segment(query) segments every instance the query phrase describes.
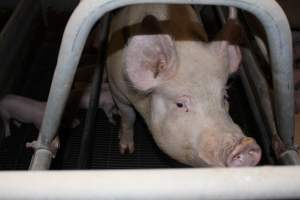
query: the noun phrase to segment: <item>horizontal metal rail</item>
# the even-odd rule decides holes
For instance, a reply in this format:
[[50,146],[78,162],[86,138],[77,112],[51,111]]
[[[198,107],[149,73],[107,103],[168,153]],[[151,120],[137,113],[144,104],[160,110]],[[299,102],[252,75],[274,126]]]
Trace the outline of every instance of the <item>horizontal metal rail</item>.
[[[267,33],[270,50],[274,86],[275,100],[275,111],[279,135],[288,146],[291,146],[293,142],[294,126],[293,113],[294,109],[293,94],[292,50],[291,46],[292,44],[290,28],[286,17],[279,5],[273,0],[172,0],[101,0],[87,0],[81,2],[72,15],[66,27],[61,45],[56,68],[54,75],[43,121],[39,136],[38,143],[39,146],[36,152],[40,149],[47,149],[58,128],[66,102],[67,98],[69,94],[76,70],[83,48],[89,33],[94,24],[106,13],[117,8],[128,5],[142,3],[163,3],[220,5],[237,7],[245,10],[255,15],[262,23]],[[33,158],[34,162],[39,162],[40,158]],[[40,169],[32,167],[30,169]],[[32,163],[32,166],[37,166]]]
[[93,78],[92,83],[90,96],[88,110],[86,114],[85,122],[81,140],[80,151],[77,166],[78,169],[86,169],[88,166],[88,160],[90,153],[91,146],[94,144],[92,142],[94,134],[92,132],[95,124],[96,118],[99,99],[101,98],[101,93],[100,89],[103,82],[103,76],[105,65],[106,57],[107,41],[110,23],[111,16],[112,15],[108,14],[101,19],[101,24],[102,28],[100,32],[100,40],[98,45],[100,46],[99,51],[99,56],[100,62],[95,69]]
[[116,170],[62,171],[40,171],[22,172],[18,171],[10,172],[0,172],[0,193],[1,199],[40,199],[73,199],[132,199],[141,199],[145,200],[150,199],[236,199],[285,199],[300,198],[300,167],[293,167],[268,167],[246,168],[232,168],[228,169],[222,168],[193,169],[143,170]]

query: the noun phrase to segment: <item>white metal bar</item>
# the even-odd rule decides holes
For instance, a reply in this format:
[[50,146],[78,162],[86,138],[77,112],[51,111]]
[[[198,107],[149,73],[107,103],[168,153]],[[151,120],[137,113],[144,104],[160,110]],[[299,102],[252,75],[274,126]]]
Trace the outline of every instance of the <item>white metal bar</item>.
[[192,199],[279,199],[300,198],[300,167],[259,167],[255,168],[232,168],[228,169],[222,168],[194,169],[142,170],[119,170],[77,171],[40,171],[22,172],[18,171],[10,172],[0,172],[0,199],[28,199],[32,200],[37,199],[73,199],[141,199],[145,200],[150,199],[179,199],[183,200]]

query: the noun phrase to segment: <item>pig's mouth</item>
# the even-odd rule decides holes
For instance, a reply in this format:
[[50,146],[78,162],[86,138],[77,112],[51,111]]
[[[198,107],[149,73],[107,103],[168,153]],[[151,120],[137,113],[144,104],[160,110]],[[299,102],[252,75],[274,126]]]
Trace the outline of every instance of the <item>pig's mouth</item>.
[[257,165],[261,158],[261,150],[260,148],[255,141],[255,140],[249,137],[244,137],[246,138],[242,138],[232,151],[227,158],[226,162],[226,166],[229,167],[236,167],[249,166],[253,166]]

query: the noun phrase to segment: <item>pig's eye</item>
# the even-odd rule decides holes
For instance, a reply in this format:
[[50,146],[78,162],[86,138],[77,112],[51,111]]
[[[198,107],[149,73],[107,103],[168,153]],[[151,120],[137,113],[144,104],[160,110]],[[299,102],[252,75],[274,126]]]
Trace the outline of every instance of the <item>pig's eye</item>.
[[176,103],[176,104],[178,108],[182,108],[184,106],[183,103]]
[[189,98],[185,96],[178,98],[175,103],[178,109],[180,109],[182,111],[189,112],[189,108],[190,106],[189,107],[190,98]]
[[177,108],[178,108],[186,112],[189,112],[188,106],[184,103],[182,102],[177,102],[176,104]]

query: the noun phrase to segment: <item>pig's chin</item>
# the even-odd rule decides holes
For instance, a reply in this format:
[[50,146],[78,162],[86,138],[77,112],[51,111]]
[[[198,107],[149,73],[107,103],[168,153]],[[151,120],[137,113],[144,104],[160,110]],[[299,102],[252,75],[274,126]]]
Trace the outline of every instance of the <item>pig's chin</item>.
[[208,163],[201,159],[194,159],[190,160],[176,160],[184,164],[188,165],[192,167],[214,167],[216,166],[212,166],[208,164]]
[[[205,159],[200,156],[199,157],[199,153],[197,153],[192,160],[188,160],[186,164],[187,164],[193,167],[225,167],[226,165],[225,161],[224,159],[220,159],[212,160],[211,158],[209,159]],[[194,153],[196,154],[196,152]]]
[[179,162],[192,167],[226,167],[225,160],[213,160],[210,158],[206,160],[200,157],[197,148],[187,145],[184,146],[174,145],[174,141],[166,140],[162,140],[162,138],[156,138],[156,135],[153,135],[155,141],[159,148],[165,153],[173,159]]
[[183,156],[180,156],[168,155],[179,162],[184,163],[182,164],[188,165],[192,167],[224,167],[226,166],[225,161],[221,160],[215,161],[210,160],[206,161],[204,159],[200,158],[196,151],[194,152],[185,152]]
[[[161,150],[169,156],[175,160],[181,163],[194,167],[226,167],[226,160],[228,152],[232,150],[231,148],[225,150],[219,147],[223,146],[220,144],[223,140],[219,137],[215,137],[215,134],[211,134],[212,137],[199,138],[199,134],[193,132],[189,132],[179,127],[184,127],[180,121],[172,120],[165,120],[162,118],[157,117],[153,117],[151,123],[148,123],[148,126],[156,143]],[[181,125],[181,126],[174,127],[174,124]]]

